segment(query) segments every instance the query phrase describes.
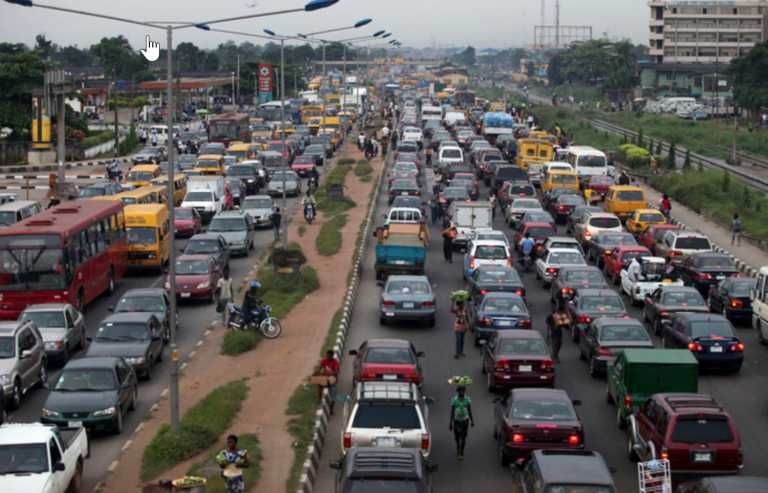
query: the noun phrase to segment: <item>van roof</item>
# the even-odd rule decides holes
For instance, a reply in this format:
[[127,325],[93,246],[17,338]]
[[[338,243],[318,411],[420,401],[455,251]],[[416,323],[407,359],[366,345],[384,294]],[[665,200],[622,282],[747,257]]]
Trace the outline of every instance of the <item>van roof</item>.
[[35,204],[40,204],[36,201],[30,200],[17,200],[0,205],[0,211],[9,211],[7,210],[13,211]]
[[667,349],[633,348],[623,350],[624,359],[629,363],[648,364],[683,365],[698,365],[697,360],[688,349]]

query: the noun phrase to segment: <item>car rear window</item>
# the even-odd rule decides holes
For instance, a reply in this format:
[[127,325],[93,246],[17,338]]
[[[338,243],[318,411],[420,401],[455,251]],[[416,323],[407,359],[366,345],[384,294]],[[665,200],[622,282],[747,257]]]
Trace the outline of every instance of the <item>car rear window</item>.
[[734,266],[733,261],[728,257],[704,257],[698,259],[696,263],[700,267],[710,268],[717,267],[721,267],[730,268]]
[[580,305],[581,309],[591,311],[613,311],[624,310],[625,308],[619,296],[609,296],[601,295],[599,296],[594,296],[582,297]]
[[514,200],[512,204],[512,209],[538,209],[536,210],[542,209],[542,207],[538,200]]
[[589,222],[590,226],[598,228],[616,228],[621,226],[621,223],[619,219],[614,217],[596,217],[590,219]]
[[496,246],[491,246],[481,245],[476,248],[474,255],[475,258],[479,259],[498,260],[502,260],[508,258],[507,252],[505,247],[500,245]]
[[564,280],[568,282],[589,281],[593,282],[597,282],[604,281],[602,274],[598,271],[593,270],[581,270],[567,271],[564,276]]
[[675,245],[675,249],[696,250],[710,250],[711,246],[709,240],[703,237],[690,237],[682,236],[677,238]]
[[372,403],[360,403],[354,418],[352,425],[353,428],[358,428],[379,429],[383,428],[400,429],[418,429],[421,427],[419,418],[415,407],[411,405]]
[[491,271],[483,270],[478,276],[478,282],[483,283],[493,283],[514,282],[519,280],[512,270],[495,270]]
[[733,331],[730,323],[724,320],[711,320],[707,321],[697,321],[691,322],[691,338],[712,336],[721,337],[726,337],[728,338],[733,337]]
[[542,339],[502,339],[499,345],[499,353],[504,355],[517,354],[528,354],[544,355],[548,354],[547,346]]
[[583,257],[580,253],[574,251],[572,252],[560,252],[552,253],[549,258],[549,264],[581,264],[585,263]]
[[660,214],[648,213],[646,214],[640,214],[639,216],[639,220],[645,222],[660,222],[664,220],[664,216]]
[[388,347],[374,347],[367,350],[364,361],[365,363],[380,364],[414,364],[415,361],[411,352],[408,348]]
[[724,416],[709,416],[703,417],[695,416],[678,418],[672,433],[671,441],[678,443],[728,443],[733,441],[734,437],[729,424],[728,419]]
[[606,246],[633,245],[637,245],[635,238],[629,234],[616,234],[614,235],[600,235],[598,243]]
[[442,154],[443,159],[444,158],[451,158],[449,159],[461,158],[461,151],[458,149],[445,149]]
[[684,292],[675,292],[665,293],[662,297],[662,304],[674,306],[676,305],[693,306],[704,306],[704,300],[698,292],[690,291],[686,291]]
[[427,282],[418,280],[393,280],[388,283],[387,288],[387,293],[392,294],[429,294],[429,286]]
[[525,231],[530,234],[530,236],[534,238],[548,237],[554,234],[554,230],[550,228],[538,227],[533,227],[535,228],[530,228]]
[[542,421],[569,421],[577,419],[571,403],[564,400],[540,398],[536,400],[520,400],[513,402],[510,411],[510,417],[516,419]]
[[733,283],[731,290],[731,296],[736,297],[749,297],[751,290],[755,288],[756,284],[756,280],[752,279],[747,279],[745,280],[741,280]]
[[600,336],[601,341],[607,342],[610,341],[651,341],[646,331],[642,326],[630,325],[618,325],[616,326],[607,326],[603,327]]
[[644,196],[643,192],[638,190],[636,191],[630,191],[622,191],[618,192],[617,196],[619,200],[624,201],[644,201]]
[[577,179],[576,175],[566,174],[553,174],[551,180],[552,183],[561,184],[573,184],[577,183]]
[[522,300],[505,297],[487,297],[483,303],[482,310],[488,312],[500,312],[516,314],[525,314],[527,311],[525,304]]

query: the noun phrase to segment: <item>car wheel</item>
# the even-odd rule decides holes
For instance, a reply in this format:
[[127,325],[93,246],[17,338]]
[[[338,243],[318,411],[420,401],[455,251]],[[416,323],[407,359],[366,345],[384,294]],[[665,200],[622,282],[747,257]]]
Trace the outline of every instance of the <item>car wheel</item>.
[[37,386],[41,388],[44,387],[47,382],[48,375],[47,372],[47,361],[44,357],[41,362],[39,371],[38,378]]
[[383,326],[386,326],[387,322],[386,318],[382,316],[380,316],[379,319],[379,324]]
[[108,287],[107,291],[108,295],[112,295],[115,291],[116,287],[114,276],[114,272],[112,268],[111,267],[109,272],[108,279]]
[[430,328],[434,328],[436,324],[436,320],[435,317],[430,317],[427,322],[427,326]]
[[152,381],[152,373],[153,369],[154,361],[148,361],[147,365],[148,365],[144,375],[144,379],[148,381]]
[[486,386],[488,391],[492,393],[495,391],[495,387],[493,381],[493,377],[491,372],[484,372],[486,375]]
[[22,391],[21,382],[17,379],[14,384],[12,391],[11,399],[9,403],[9,408],[12,410],[18,409],[20,407],[22,396]]
[[597,365],[596,360],[594,357],[590,357],[589,362],[589,373],[591,377],[596,378],[598,375]]
[[632,438],[632,434],[630,430],[627,430],[627,455],[628,459],[632,462],[638,462],[639,458],[634,448],[634,444]]
[[571,326],[570,330],[571,334],[571,338],[573,342],[577,342],[579,341],[579,337],[578,328],[574,325],[575,326]]
[[137,388],[134,388],[129,406],[128,405],[128,410],[130,411],[134,411],[136,406],[137,396],[138,398],[138,392]]
[[117,411],[117,419],[113,430],[114,434],[119,435],[122,433],[123,429],[123,414],[122,410],[118,404],[116,411]]
[[486,374],[488,374],[488,372],[486,368],[485,363],[484,357],[481,357],[481,373],[485,375]]
[[510,466],[511,462],[510,458],[508,458],[504,452],[502,440],[497,439],[497,450],[498,460],[502,467],[507,468]]
[[86,348],[87,344],[87,338],[86,333],[84,328],[83,330],[80,339],[78,343],[78,348],[79,350],[83,350]]

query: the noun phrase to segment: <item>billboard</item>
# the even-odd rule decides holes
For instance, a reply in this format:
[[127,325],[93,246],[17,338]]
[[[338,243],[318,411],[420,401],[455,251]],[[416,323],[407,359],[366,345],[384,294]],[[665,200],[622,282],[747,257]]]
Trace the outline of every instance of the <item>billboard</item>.
[[273,69],[271,64],[258,64],[258,90],[260,102],[267,102],[272,100],[273,82]]

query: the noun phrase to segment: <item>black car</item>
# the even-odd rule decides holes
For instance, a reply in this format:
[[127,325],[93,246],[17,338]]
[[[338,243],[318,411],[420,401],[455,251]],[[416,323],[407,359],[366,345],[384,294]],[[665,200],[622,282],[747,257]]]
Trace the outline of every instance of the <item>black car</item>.
[[161,323],[152,313],[142,312],[113,314],[100,322],[96,337],[89,339],[90,343],[85,357],[115,357],[122,358],[133,367],[136,372],[148,380],[152,378],[152,372],[156,363],[162,361],[163,351],[163,333]]
[[486,266],[479,266],[469,275],[467,289],[469,293],[472,304],[478,304],[486,294],[493,292],[505,292],[514,293],[524,298],[526,293],[524,284],[518,273],[514,268],[506,266],[484,265]]
[[677,268],[679,278],[687,285],[695,287],[704,296],[708,295],[711,287],[715,286],[721,281],[731,276],[738,274],[738,270],[734,262],[729,255],[712,252],[700,252],[689,255]]
[[571,328],[572,341],[578,342],[581,336],[593,321],[603,317],[610,317],[619,318],[627,316],[627,310],[619,294],[610,289],[580,289],[575,294],[572,300],[568,302],[567,307],[573,322]]
[[529,493],[548,493],[558,491],[576,491],[608,493],[617,493],[618,491],[613,481],[612,475],[604,459],[598,452],[585,450],[549,449],[534,450],[522,473],[517,475],[517,479],[520,490]]
[[389,186],[389,204],[391,204],[395,197],[404,195],[420,197],[421,193],[421,190],[415,178],[399,178],[392,181]]
[[603,317],[592,322],[580,337],[579,346],[580,358],[588,362],[590,375],[595,376],[605,373],[607,366],[615,360],[617,354],[627,348],[653,348],[654,346],[650,336],[641,322],[634,319]]
[[528,181],[528,177],[527,172],[517,166],[509,165],[497,165],[490,185],[494,193],[498,190],[505,181]]
[[597,267],[584,265],[586,266],[569,266],[561,268],[557,277],[552,281],[550,298],[553,305],[557,303],[558,299],[568,300],[572,299],[578,289],[608,289],[609,287],[601,271]]
[[186,255],[197,255],[204,254],[209,255],[214,258],[217,270],[223,273],[229,273],[229,262],[231,254],[226,241],[222,235],[210,233],[201,233],[193,236],[188,240],[186,247],[182,253]]
[[548,209],[553,201],[557,200],[557,198],[563,195],[577,195],[581,196],[579,191],[571,188],[556,188],[550,190],[544,194],[541,200],[542,204],[545,209]]
[[662,338],[663,348],[688,348],[698,360],[700,368],[721,368],[735,373],[739,371],[742,365],[744,357],[744,345],[734,333],[733,327],[729,321],[720,315],[716,314],[682,312],[674,314],[663,325]]
[[611,253],[615,247],[622,246],[637,246],[637,241],[631,233],[625,232],[601,231],[595,236],[590,244],[587,252],[588,260],[595,262],[598,268],[602,269],[604,265],[604,258]]
[[456,187],[447,187],[442,190],[439,195],[439,199],[438,199],[443,207],[446,208],[454,201],[466,201],[470,200],[469,190],[464,186],[458,186]]
[[233,164],[227,168],[226,173],[227,178],[234,178],[238,179],[243,183],[245,190],[245,195],[256,194],[264,184],[262,178],[259,174],[257,169],[254,165],[248,164]]
[[325,162],[326,154],[325,147],[321,144],[313,144],[306,147],[303,152],[303,155],[308,156],[312,156],[315,160],[316,166],[323,166]]
[[108,431],[118,434],[122,432],[125,414],[134,409],[138,398],[138,385],[135,371],[120,357],[89,357],[69,361],[51,386],[41,412],[41,422],[66,427],[72,427],[74,423],[81,423],[86,429]]
[[167,292],[162,288],[139,288],[126,291],[120,298],[117,304],[113,307],[109,307],[109,311],[116,313],[134,313],[139,312],[148,313],[152,313],[161,323],[164,340],[166,343],[170,338],[170,300]]
[[647,322],[653,330],[655,335],[660,336],[662,332],[662,322],[670,317],[671,313],[682,312],[708,312],[709,310],[703,298],[697,290],[691,287],[671,286],[661,286],[645,298],[642,319]]
[[532,325],[531,315],[523,298],[516,293],[502,292],[492,292],[485,295],[478,304],[469,306],[469,312],[470,326],[474,336],[475,345],[479,345],[481,341],[486,341],[498,331],[520,329],[531,329]]
[[748,476],[712,476],[698,479],[680,484],[675,491],[677,493],[763,493],[768,491],[768,478],[764,477]]
[[368,493],[391,492],[428,493],[432,492],[432,483],[431,474],[437,470],[437,466],[429,463],[422,455],[419,450],[413,449],[378,447],[354,447],[349,449],[343,458],[330,464],[330,467],[337,470],[335,485],[335,493]]
[[738,321],[743,322],[751,321],[753,315],[750,294],[756,285],[756,279],[749,277],[743,277],[731,276],[719,282],[718,286],[711,286],[708,294],[707,301],[709,308],[712,312],[720,313],[732,322]]
[[549,204],[549,209],[558,223],[565,224],[569,215],[571,214],[576,207],[585,205],[585,201],[580,195],[570,194],[566,194],[558,197]]

